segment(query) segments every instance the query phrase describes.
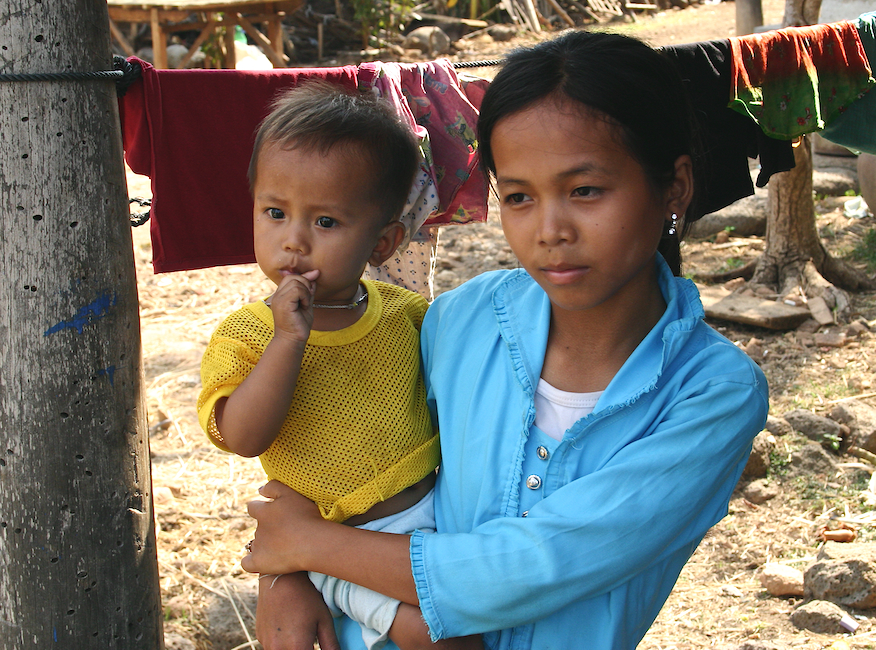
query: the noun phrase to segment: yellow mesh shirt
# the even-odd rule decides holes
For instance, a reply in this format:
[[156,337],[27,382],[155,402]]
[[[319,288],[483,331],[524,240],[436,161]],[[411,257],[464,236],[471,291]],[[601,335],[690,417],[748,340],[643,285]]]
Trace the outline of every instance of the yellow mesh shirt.
[[[418,294],[381,282],[363,281],[369,295],[365,314],[353,326],[335,332],[311,331],[290,409],[275,442],[259,457],[269,478],[283,482],[315,502],[325,519],[341,522],[368,509],[420,480],[439,465],[438,437],[432,430],[420,368],[419,329],[428,303]],[[212,336],[201,363],[202,388],[197,405],[200,424],[217,447],[227,450],[212,413],[218,399],[229,396],[253,369],[273,335],[273,314],[263,301],[246,306],[227,317]]]

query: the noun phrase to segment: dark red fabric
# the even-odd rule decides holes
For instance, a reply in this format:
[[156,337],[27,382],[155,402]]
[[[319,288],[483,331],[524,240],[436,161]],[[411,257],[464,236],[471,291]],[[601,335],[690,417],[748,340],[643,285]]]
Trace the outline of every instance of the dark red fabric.
[[264,71],[211,70],[157,70],[144,61],[131,58],[142,66],[142,78],[133,84],[119,103],[126,162],[135,173],[150,176],[153,194],[150,218],[154,269],[157,273],[255,261],[252,239],[252,204],[246,175],[257,125],[268,113],[270,102],[278,92],[308,79],[319,78],[351,88],[357,87],[357,67],[270,70]]

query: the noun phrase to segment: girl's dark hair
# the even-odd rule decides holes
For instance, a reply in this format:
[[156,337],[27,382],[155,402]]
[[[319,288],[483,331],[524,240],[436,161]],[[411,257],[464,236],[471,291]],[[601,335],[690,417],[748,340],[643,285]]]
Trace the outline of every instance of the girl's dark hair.
[[376,200],[389,221],[399,217],[408,197],[419,162],[418,144],[412,131],[395,113],[390,105],[370,93],[350,90],[320,81],[311,81],[278,95],[271,105],[271,111],[258,127],[248,171],[251,190],[255,184],[259,154],[266,144],[276,144],[284,149],[300,148],[307,151],[325,153],[340,145],[345,153],[363,155],[374,176],[373,195],[362,200]]
[[[505,60],[502,68],[491,83],[482,101],[478,125],[479,152],[485,173],[496,173],[490,143],[492,130],[502,118],[520,111],[545,98],[568,99],[604,116],[617,126],[624,144],[657,189],[667,188],[675,174],[675,162],[680,155],[691,155],[696,180],[699,155],[693,111],[680,75],[671,60],[637,39],[614,34],[568,31],[555,39],[512,52]],[[658,248],[676,275],[680,275],[679,235],[671,235],[665,230]],[[684,222],[686,226],[698,213],[695,208],[689,208]]]

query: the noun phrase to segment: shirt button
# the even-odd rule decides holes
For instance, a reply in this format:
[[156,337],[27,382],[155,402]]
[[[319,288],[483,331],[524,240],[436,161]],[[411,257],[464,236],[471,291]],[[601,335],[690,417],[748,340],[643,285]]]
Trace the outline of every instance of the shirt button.
[[542,480],[539,476],[535,475],[530,475],[526,480],[526,484],[529,489],[535,490],[541,487]]
[[522,517],[524,517],[524,518],[528,516],[528,510],[522,513]]
[[547,448],[543,446],[539,446],[537,449],[537,455],[541,460],[545,460],[549,458],[550,454]]

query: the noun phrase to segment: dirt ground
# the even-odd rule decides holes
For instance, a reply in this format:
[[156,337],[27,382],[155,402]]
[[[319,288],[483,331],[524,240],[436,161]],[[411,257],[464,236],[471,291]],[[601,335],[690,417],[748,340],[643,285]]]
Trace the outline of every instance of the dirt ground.
[[[245,578],[238,562],[254,529],[244,509],[265,478],[257,461],[227,455],[210,446],[198,425],[194,405],[200,386],[199,361],[210,334],[226,313],[270,293],[272,287],[253,264],[155,276],[151,269],[151,245],[146,227],[133,230],[138,278],[161,583],[168,647],[228,650],[229,646],[211,645],[206,603],[217,598],[231,600],[235,585]],[[758,569],[767,561],[779,561],[803,569],[818,552],[817,527],[838,514],[857,525],[859,541],[876,541],[876,518],[862,496],[869,474],[852,468],[838,469],[835,474],[786,479],[781,476],[782,460],[804,442],[794,434],[779,438],[771,480],[780,487],[779,496],[757,507],[737,494],[731,502],[728,516],[708,534],[684,571],[655,625],[639,647],[644,650],[735,648],[747,641],[773,642],[780,648],[821,649],[840,638],[797,630],[788,616],[801,599],[771,597],[758,583]],[[876,336],[869,332],[840,348],[820,348],[806,343],[794,332],[777,332],[714,321],[721,333],[743,347],[756,338],[763,353],[759,360],[771,386],[771,413],[779,415],[798,407],[824,414],[839,400],[860,396],[874,406],[874,368],[876,364]],[[516,266],[495,219],[484,224],[443,230],[435,288],[441,292],[487,269]],[[636,35],[656,45],[699,41],[733,35],[734,4],[724,2],[695,6],[612,27]],[[755,236],[718,245],[709,241],[688,241],[683,249],[689,274],[723,270],[749,260],[763,248],[763,241]],[[854,220],[843,217],[840,199],[826,198],[818,203],[818,226],[831,252],[847,256],[876,225],[873,218]],[[499,45],[488,38],[470,39],[461,57],[472,59],[499,57],[509,47],[536,39],[532,35]],[[853,649],[876,647],[875,611],[857,612],[861,626],[856,635],[845,639]],[[868,321],[876,330],[876,293],[852,295],[853,316]],[[129,196],[149,197],[149,180],[129,174]],[[765,23],[780,23],[783,4],[775,0],[764,0]],[[251,617],[236,600],[241,621]],[[849,464],[859,459],[839,458]]]

